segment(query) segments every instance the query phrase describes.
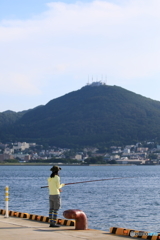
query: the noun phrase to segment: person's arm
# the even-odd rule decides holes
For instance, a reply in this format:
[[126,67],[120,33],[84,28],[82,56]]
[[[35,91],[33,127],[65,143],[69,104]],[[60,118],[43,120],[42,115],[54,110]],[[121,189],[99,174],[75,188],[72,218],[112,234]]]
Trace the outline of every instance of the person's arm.
[[66,185],[62,183],[61,185],[60,183],[60,178],[61,177],[57,176],[57,189],[60,189],[64,186]]
[[63,183],[59,185],[61,186],[59,187],[60,189],[66,185]]

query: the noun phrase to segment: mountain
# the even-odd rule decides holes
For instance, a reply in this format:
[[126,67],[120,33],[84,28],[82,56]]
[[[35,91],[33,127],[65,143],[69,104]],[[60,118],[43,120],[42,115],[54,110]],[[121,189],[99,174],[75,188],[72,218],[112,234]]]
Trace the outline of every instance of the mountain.
[[18,113],[13,111],[7,110],[8,111],[3,111],[5,112],[0,113],[0,125],[1,127],[9,124],[13,124],[14,123],[26,113],[26,111],[18,112]]
[[96,86],[89,85],[84,87],[79,90],[69,93],[61,97],[52,100],[45,105],[33,109],[28,111],[19,118],[11,125],[4,126],[0,128],[0,141],[6,140],[9,141],[24,141],[42,143],[46,143],[62,147],[96,146],[122,145],[125,144],[132,144],[139,141],[148,140],[159,138],[160,134],[160,102],[142,96],[117,86],[110,86],[106,85]]
[[[26,113],[32,109],[27,109],[29,110],[26,110],[18,112],[13,111],[9,110],[5,111],[0,113],[0,128],[13,124],[18,120]],[[43,105],[40,105],[35,108],[34,109],[41,107]]]

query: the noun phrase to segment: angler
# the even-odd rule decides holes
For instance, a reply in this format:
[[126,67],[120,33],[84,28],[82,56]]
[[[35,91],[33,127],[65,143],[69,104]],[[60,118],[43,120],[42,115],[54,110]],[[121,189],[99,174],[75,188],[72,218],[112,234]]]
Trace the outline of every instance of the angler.
[[49,196],[49,211],[50,227],[60,227],[56,223],[58,211],[60,207],[61,203],[60,195],[61,189],[65,184],[60,184],[59,170],[61,170],[61,168],[57,166],[54,166],[50,169],[52,172],[49,178],[48,178]]

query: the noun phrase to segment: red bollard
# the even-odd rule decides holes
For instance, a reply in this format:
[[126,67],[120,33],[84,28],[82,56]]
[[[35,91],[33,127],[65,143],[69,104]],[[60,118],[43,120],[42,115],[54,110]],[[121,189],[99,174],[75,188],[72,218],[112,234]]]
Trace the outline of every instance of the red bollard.
[[88,223],[87,218],[84,212],[80,210],[76,209],[69,209],[71,210],[67,210],[63,212],[63,216],[66,218],[71,219],[75,219],[76,221],[75,231],[76,230],[86,230],[88,227]]

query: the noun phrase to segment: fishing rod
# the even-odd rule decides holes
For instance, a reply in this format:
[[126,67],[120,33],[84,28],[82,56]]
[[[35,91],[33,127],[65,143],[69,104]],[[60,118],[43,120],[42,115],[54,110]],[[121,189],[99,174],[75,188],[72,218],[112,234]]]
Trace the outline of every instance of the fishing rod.
[[[100,181],[105,181],[110,180],[121,179],[132,178],[134,177],[123,177],[119,178],[113,178],[105,179],[93,180],[78,182],[70,183],[66,183],[65,186],[68,185],[76,184],[83,183],[93,182]],[[40,188],[46,188],[49,186],[43,186]]]

